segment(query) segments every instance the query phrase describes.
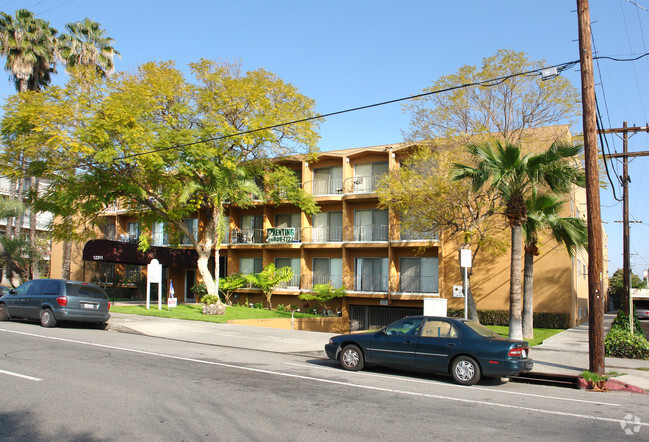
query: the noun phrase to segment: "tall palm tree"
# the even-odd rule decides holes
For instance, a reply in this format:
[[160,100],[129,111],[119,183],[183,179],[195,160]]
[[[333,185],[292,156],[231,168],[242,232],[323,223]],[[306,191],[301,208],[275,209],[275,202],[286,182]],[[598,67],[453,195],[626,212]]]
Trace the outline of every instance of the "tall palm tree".
[[[60,34],[58,44],[58,54],[68,69],[77,66],[92,66],[103,79],[109,76],[114,72],[114,57],[121,54],[113,47],[114,39],[105,36],[105,32],[98,23],[88,18],[81,21],[66,24],[67,33]],[[72,241],[66,240],[63,245],[62,274],[63,279],[69,279],[71,271]]]
[[549,230],[553,239],[560,244],[564,244],[571,258],[576,251],[587,247],[588,239],[587,226],[583,219],[576,217],[561,217],[559,213],[564,203],[557,195],[547,194],[534,194],[526,201],[527,211],[527,218],[523,226],[525,242],[524,247],[525,252],[523,278],[523,306],[522,317],[523,339],[533,339],[533,275],[534,257],[539,255],[538,241],[539,233],[544,230]]
[[541,186],[546,186],[552,191],[560,194],[568,192],[571,184],[579,181],[583,175],[578,168],[568,161],[580,152],[581,147],[571,143],[559,142],[553,143],[548,150],[538,154],[530,154],[522,155],[520,147],[507,142],[496,142],[470,145],[466,149],[477,159],[477,167],[459,164],[455,164],[454,179],[470,179],[474,189],[477,190],[488,184],[503,201],[505,218],[511,230],[510,304],[509,325],[509,338],[522,339],[522,305],[521,288],[522,226],[527,217],[526,198]]
[[0,12],[0,54],[6,58],[5,69],[14,83],[18,92],[30,91],[38,91],[49,84],[51,80],[51,75],[55,70],[55,57],[57,41],[56,36],[57,30],[49,26],[49,22],[35,17],[33,13],[25,9],[15,11],[15,18],[3,12]]
[[121,54],[113,47],[114,39],[105,36],[105,31],[101,29],[99,24],[88,18],[86,18],[82,21],[66,24],[67,34],[62,34],[59,38],[59,55],[68,68],[79,66],[94,66],[99,74],[103,77],[110,76],[114,71],[114,57]]

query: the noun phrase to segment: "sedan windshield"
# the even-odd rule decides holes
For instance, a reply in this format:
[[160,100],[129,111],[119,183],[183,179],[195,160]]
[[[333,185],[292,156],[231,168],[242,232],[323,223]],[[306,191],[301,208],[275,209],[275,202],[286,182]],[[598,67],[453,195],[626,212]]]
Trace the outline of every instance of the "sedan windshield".
[[464,321],[464,324],[471,328],[473,330],[479,335],[483,337],[500,337],[500,335],[488,328],[479,323],[472,321]]

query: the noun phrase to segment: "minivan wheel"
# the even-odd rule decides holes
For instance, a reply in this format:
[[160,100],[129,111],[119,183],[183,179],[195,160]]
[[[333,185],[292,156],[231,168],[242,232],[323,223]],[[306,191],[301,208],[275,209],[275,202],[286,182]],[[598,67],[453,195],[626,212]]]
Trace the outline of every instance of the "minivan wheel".
[[6,308],[7,307],[3,304],[0,304],[0,321],[7,321],[9,318]]
[[40,321],[42,326],[45,327],[52,328],[50,327],[55,327],[57,322],[51,310],[49,309],[43,309],[40,314]]
[[354,371],[358,371],[362,369],[364,365],[364,358],[362,353],[360,349],[355,345],[350,344],[343,348],[339,355],[339,360],[343,368],[347,370]]

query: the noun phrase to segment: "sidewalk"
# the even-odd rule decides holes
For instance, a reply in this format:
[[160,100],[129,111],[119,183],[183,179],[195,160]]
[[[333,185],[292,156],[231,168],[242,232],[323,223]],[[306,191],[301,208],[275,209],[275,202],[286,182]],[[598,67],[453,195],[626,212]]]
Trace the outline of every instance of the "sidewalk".
[[[333,334],[327,333],[256,327],[232,324],[222,324],[115,313],[111,313],[111,318],[108,323],[108,330],[131,333],[202,344],[241,348],[325,358],[324,346]],[[588,325],[584,325],[564,331],[545,340],[543,344],[533,347],[530,352],[534,363],[534,372],[577,376],[589,368]],[[605,358],[606,373],[614,372],[625,375],[614,377],[618,381],[645,389],[649,389],[649,361],[628,359]],[[606,313],[604,327],[607,332],[615,315]]]

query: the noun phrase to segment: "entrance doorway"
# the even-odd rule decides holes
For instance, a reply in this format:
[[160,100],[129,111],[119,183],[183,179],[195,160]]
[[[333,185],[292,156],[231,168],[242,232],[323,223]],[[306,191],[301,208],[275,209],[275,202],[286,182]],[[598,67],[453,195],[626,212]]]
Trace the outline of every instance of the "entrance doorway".
[[196,270],[185,270],[185,302],[190,303],[196,302],[195,296],[191,288],[195,285],[196,279]]

